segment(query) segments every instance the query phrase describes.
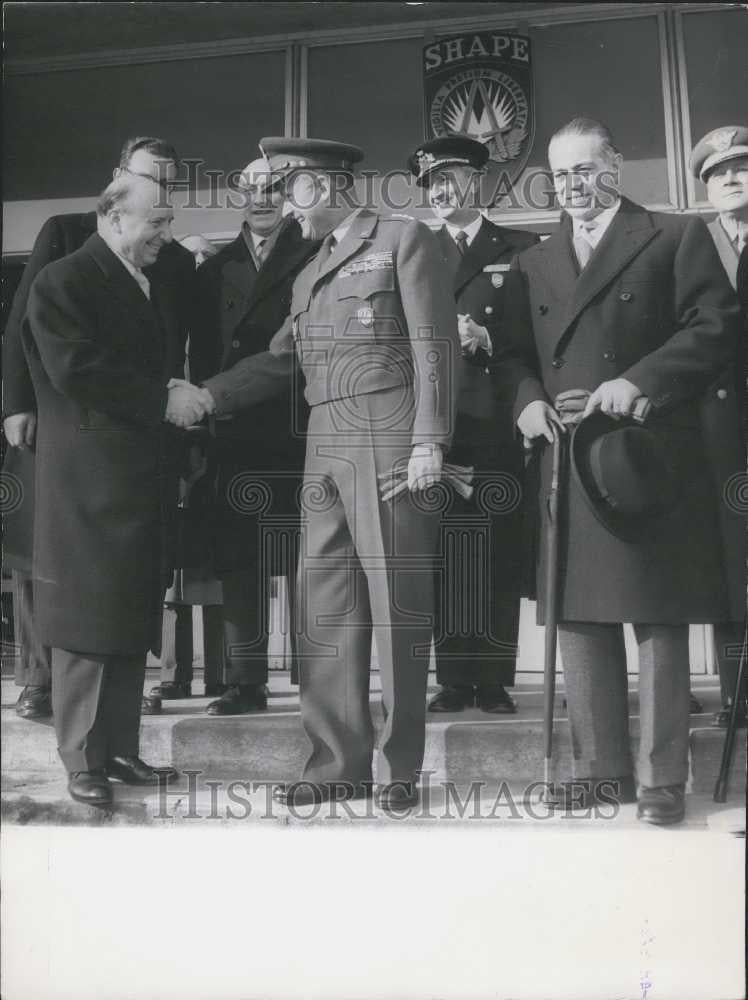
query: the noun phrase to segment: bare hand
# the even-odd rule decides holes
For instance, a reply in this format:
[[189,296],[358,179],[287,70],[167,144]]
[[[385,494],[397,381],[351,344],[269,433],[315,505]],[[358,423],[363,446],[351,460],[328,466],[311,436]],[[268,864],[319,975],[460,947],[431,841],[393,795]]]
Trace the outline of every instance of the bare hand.
[[34,443],[37,419],[36,412],[28,411],[14,414],[5,418],[2,426],[9,445],[23,449],[33,447]]
[[181,428],[186,428],[198,423],[207,415],[213,412],[215,408],[215,404],[208,390],[194,385],[181,379],[171,379],[167,387],[169,392],[165,416],[165,420]]
[[619,378],[602,383],[591,395],[584,410],[585,418],[598,409],[616,419],[629,415],[636,401],[642,394],[636,386],[624,378]]
[[463,353],[473,356],[479,347],[488,350],[490,344],[490,338],[486,328],[475,323],[469,314],[458,314],[458,333]]
[[407,485],[411,492],[423,490],[441,480],[443,459],[441,446],[432,444],[420,444],[413,447],[408,465]]
[[560,432],[564,431],[563,423],[558,413],[545,400],[535,400],[527,405],[522,411],[517,421],[517,425],[524,438],[524,448],[530,450],[535,439],[543,436],[549,443],[553,443],[556,433],[553,428],[557,428]]
[[200,265],[204,260],[217,254],[219,249],[203,236],[199,234],[184,237],[179,242],[194,255],[196,264]]

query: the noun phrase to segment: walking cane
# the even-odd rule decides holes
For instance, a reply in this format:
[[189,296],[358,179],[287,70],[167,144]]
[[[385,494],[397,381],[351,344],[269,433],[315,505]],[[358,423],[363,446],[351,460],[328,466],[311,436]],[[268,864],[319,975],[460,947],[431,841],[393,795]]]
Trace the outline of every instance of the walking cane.
[[748,643],[748,627],[744,630],[741,654],[729,719],[724,742],[719,772],[714,791],[713,800],[718,803],[725,803],[727,796],[727,789],[729,773],[732,763],[738,716],[743,698],[742,693],[744,689],[746,663]]
[[551,783],[553,740],[553,721],[555,692],[558,607],[559,494],[563,486],[565,450],[565,434],[554,426],[551,484],[547,497],[546,570],[544,584],[545,612],[544,704],[544,779],[545,787],[544,798],[549,804],[554,802]]

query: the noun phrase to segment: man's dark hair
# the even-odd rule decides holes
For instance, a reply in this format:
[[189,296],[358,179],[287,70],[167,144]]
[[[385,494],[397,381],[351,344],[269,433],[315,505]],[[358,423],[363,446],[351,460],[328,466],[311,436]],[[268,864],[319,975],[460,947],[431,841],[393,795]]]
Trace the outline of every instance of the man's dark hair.
[[165,159],[170,159],[178,166],[178,157],[174,146],[160,138],[145,136],[128,137],[123,145],[121,151],[119,165],[120,169],[127,169],[130,160],[137,151],[142,149],[154,156]]
[[579,116],[574,118],[554,133],[550,139],[549,146],[555,141],[568,135],[593,135],[599,140],[602,153],[607,159],[611,159],[620,153],[614,142],[612,134],[608,127],[599,121],[587,116]]

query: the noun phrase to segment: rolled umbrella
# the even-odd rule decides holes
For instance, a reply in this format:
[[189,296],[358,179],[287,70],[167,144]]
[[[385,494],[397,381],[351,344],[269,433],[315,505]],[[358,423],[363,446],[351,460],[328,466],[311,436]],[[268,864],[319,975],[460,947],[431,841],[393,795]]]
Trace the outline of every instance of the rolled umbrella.
[[553,731],[556,670],[559,576],[559,521],[560,495],[565,485],[566,435],[554,427],[554,439],[552,447],[552,468],[550,486],[546,500],[547,518],[546,541],[546,569],[544,582],[545,620],[544,682],[544,711],[543,716],[545,801],[553,801],[551,777],[552,773]]
[[743,640],[740,660],[724,742],[719,772],[715,786],[713,798],[715,802],[722,803],[726,801],[729,774],[734,753],[734,748],[738,717],[743,699],[748,641],[748,629],[744,629]]

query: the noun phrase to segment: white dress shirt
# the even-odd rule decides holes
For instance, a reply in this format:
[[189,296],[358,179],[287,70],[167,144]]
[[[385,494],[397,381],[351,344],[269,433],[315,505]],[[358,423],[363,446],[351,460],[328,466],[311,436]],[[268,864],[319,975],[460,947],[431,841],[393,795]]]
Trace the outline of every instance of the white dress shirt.
[[148,279],[140,268],[136,268],[132,263],[115,250],[112,250],[135,280],[143,292],[146,298],[150,300],[150,284]]
[[[584,220],[577,218],[573,218],[574,239],[580,238],[586,240],[594,250],[600,242],[620,207],[621,202],[619,198],[614,205],[602,211],[592,219]],[[589,230],[585,227],[594,221],[594,228]]]

